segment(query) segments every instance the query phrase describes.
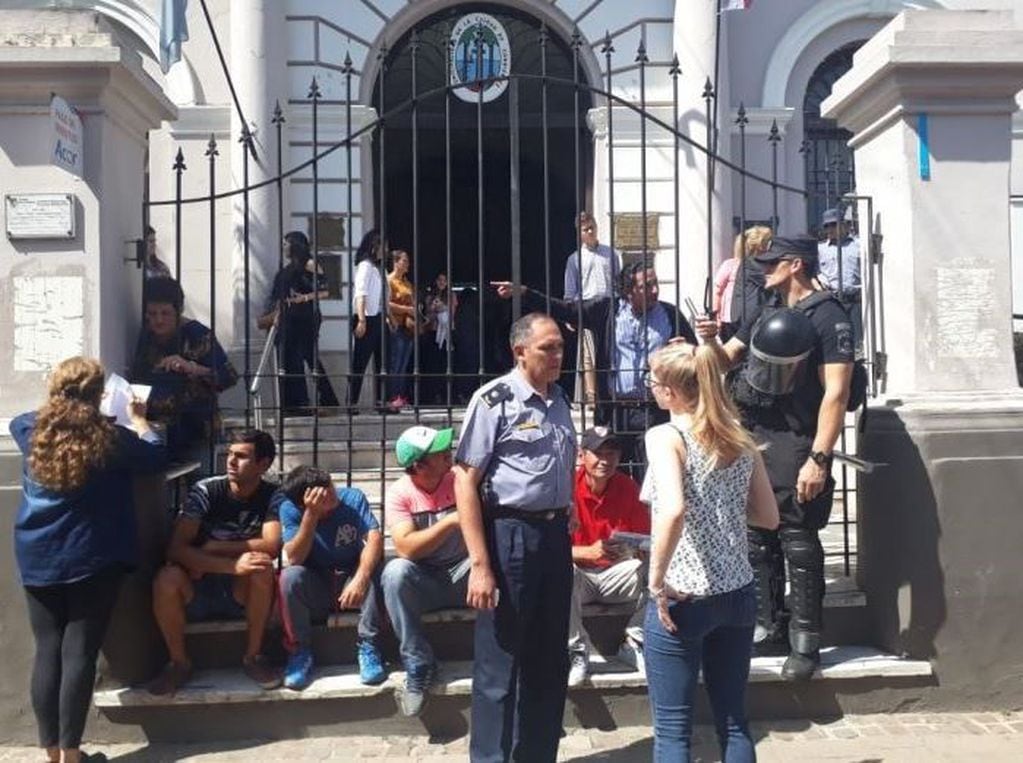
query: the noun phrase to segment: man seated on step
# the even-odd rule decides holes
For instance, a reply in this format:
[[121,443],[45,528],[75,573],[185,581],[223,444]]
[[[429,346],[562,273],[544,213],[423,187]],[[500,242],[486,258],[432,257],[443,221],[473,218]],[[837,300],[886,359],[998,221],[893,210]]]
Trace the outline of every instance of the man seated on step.
[[154,695],[172,695],[188,680],[193,666],[185,650],[185,625],[187,621],[246,618],[247,640],[243,663],[245,673],[265,690],[280,686],[280,674],[261,654],[264,630],[272,605],[274,589],[274,560],[280,549],[281,529],[272,499],[277,487],[263,479],[275,456],[274,439],[261,430],[245,430],[234,433],[227,450],[226,474],[203,479],[194,485],[176,519],[166,555],[167,563],[157,574],[153,583],[153,609],[171,659],[147,688]]
[[289,472],[282,485],[280,509],[286,564],[280,574],[281,610],[285,633],[285,646],[290,655],[285,669],[284,684],[288,689],[301,690],[311,683],[314,660],[312,650],[312,624],[314,620],[324,620],[334,611],[361,608],[357,631],[357,660],[362,684],[373,685],[383,683],[387,675],[378,645],[380,625],[379,579],[383,554],[383,536],[363,492],[355,488],[335,488],[328,472],[309,466],[299,466]]
[[581,611],[584,604],[630,604],[636,608],[625,629],[625,639],[617,656],[637,669],[641,667],[642,627],[646,598],[647,561],[645,553],[641,559],[634,546],[610,539],[616,531],[649,535],[651,524],[649,510],[639,499],[639,486],[631,477],[617,470],[622,454],[622,445],[608,427],[598,426],[585,430],[580,439],[580,455],[574,495],[579,524],[572,537],[572,553],[574,565],[574,581],[568,643],[570,658],[569,686],[580,686],[589,674],[588,637],[583,628]]
[[466,599],[469,562],[456,511],[451,449],[453,430],[414,426],[404,431],[396,443],[397,461],[407,472],[387,491],[386,516],[398,557],[388,563],[382,575],[385,603],[399,643],[406,674],[405,688],[400,697],[402,711],[407,717],[421,713],[428,687],[435,674],[436,666],[433,650],[422,632],[422,613],[446,607],[463,607]]

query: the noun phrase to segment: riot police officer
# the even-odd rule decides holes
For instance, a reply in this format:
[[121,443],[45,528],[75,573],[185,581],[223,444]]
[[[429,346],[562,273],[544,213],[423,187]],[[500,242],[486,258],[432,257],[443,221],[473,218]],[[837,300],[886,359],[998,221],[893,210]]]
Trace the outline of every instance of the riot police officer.
[[764,458],[782,519],[778,531],[749,529],[750,559],[756,575],[758,598],[758,619],[754,645],[761,654],[786,642],[784,599],[786,559],[791,573],[791,613],[787,636],[789,652],[781,674],[788,680],[810,679],[819,662],[824,586],[824,554],[817,532],[826,525],[831,510],[834,482],[830,475],[832,454],[844,422],[854,359],[853,330],[846,312],[831,292],[815,290],[813,282],[818,262],[817,242],[809,237],[775,238],[769,248],[755,258],[765,272],[765,285],[775,299],[756,316],[751,316],[724,346],[717,342],[714,322],[699,320],[696,331],[716,348],[726,369],[745,359],[747,365],[734,375],[733,393],[747,427],[765,448]]
[[558,749],[569,668],[567,643],[573,574],[569,531],[576,443],[569,402],[556,382],[560,375],[564,346],[557,324],[543,313],[530,313],[513,323],[510,341],[517,366],[509,373],[479,388],[468,406],[455,459],[455,492],[460,524],[471,562],[466,603],[479,610],[475,627],[470,753],[472,761],[555,761]]

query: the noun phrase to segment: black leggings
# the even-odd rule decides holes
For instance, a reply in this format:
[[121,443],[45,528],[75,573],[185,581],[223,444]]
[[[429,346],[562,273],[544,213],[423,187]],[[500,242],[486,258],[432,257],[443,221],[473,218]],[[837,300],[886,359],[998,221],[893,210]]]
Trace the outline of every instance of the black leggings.
[[115,567],[74,583],[37,587],[25,587],[29,618],[36,644],[36,652],[31,681],[31,698],[38,725],[40,745],[48,748],[75,749],[80,746],[95,681],[96,662],[118,593],[123,573]]

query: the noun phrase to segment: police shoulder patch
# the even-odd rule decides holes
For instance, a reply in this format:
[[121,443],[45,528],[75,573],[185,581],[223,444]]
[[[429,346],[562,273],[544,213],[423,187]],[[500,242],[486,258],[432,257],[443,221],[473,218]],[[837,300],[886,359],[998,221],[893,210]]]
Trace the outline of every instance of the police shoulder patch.
[[499,382],[490,389],[480,395],[482,399],[488,407],[492,408],[501,403],[513,399],[513,394],[509,385],[503,382]]

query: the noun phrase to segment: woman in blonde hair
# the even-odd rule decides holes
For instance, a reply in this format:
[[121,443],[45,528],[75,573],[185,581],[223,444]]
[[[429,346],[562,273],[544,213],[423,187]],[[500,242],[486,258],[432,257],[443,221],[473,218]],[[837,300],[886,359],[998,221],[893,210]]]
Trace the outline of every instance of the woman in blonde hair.
[[738,424],[738,416],[723,388],[720,368],[711,348],[672,343],[654,354],[647,382],[658,405],[670,413],[670,421],[648,431],[645,442],[650,464],[641,496],[653,509],[649,586],[650,601],[644,625],[644,655],[654,723],[656,761],[688,761],[695,688],[702,667],[724,762],[736,763],[756,760],[744,709],[756,607],[753,573],[747,557],[747,523],[771,529],[778,525],[778,511],[761,456],[749,434]]
[[62,362],[52,371],[46,400],[39,410],[23,414],[11,421],[10,432],[24,456],[23,493],[14,528],[14,551],[28,603],[29,620],[37,646],[31,681],[31,698],[42,744],[50,761],[73,763],[90,758],[79,751],[94,683],[96,659],[118,592],[121,576],[135,564],[137,541],[131,482],[132,474],[159,471],[166,463],[165,449],[147,424],[145,403],[135,399],[130,405],[131,429],[111,424],[99,411],[104,385],[104,369],[97,360],[75,357]]
[[743,301],[746,301],[745,313],[757,309],[763,304],[764,286],[764,277],[759,265],[753,260],[754,256],[765,251],[772,240],[773,233],[770,227],[757,225],[746,229],[745,234],[740,233],[735,238],[732,257],[722,262],[715,274],[713,308],[719,323],[719,334],[724,342],[734,334],[743,318]]

